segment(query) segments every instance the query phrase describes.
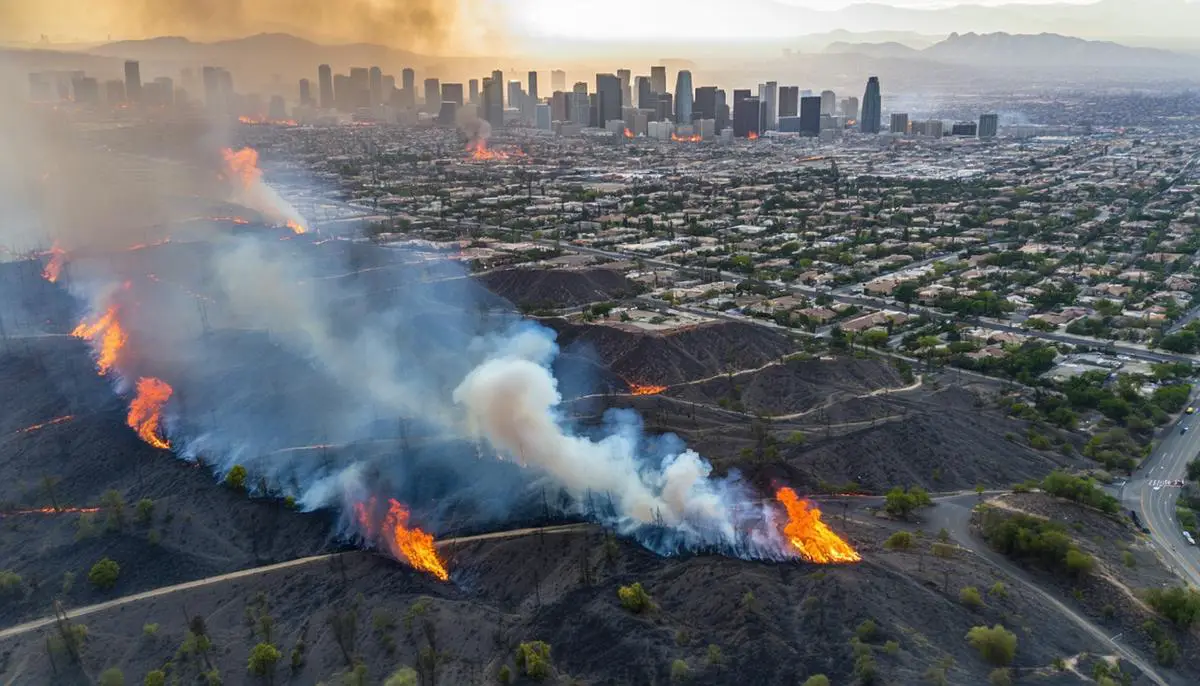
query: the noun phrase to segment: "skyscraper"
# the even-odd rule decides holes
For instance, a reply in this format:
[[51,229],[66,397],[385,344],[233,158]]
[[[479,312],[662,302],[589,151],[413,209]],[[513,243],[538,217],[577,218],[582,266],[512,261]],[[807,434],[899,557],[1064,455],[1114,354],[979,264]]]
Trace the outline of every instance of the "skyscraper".
[[745,138],[753,134],[757,136],[760,132],[759,128],[761,123],[761,108],[759,98],[750,96],[750,90],[734,90],[733,120],[734,136],[741,138]]
[[909,115],[906,113],[891,113],[889,132],[893,134],[907,134],[909,126]]
[[995,138],[998,134],[998,114],[984,114],[980,116],[978,126],[978,137],[982,139],[987,138]]
[[715,123],[716,131],[718,132],[728,127],[729,123],[729,108],[727,104],[726,92],[722,89],[716,89],[716,106]]
[[706,86],[695,89],[695,100],[693,110],[693,115],[695,119],[717,119],[717,88],[714,86]]
[[[492,80],[497,84],[500,91],[501,99],[504,95],[504,86],[505,82],[504,78],[504,74],[502,70],[494,70],[491,75]],[[501,103],[501,108],[503,111],[503,100]],[[511,107],[513,103],[509,103]]]
[[879,77],[873,76],[868,80],[862,104],[862,109],[860,121],[860,131],[869,134],[879,134],[881,126],[881,95]]
[[379,66],[372,66],[369,70],[369,83],[370,101],[371,105],[377,105],[384,102],[384,97],[382,83],[382,72]]
[[530,99],[536,103],[540,100],[539,96],[538,79],[538,75],[536,71],[529,71],[528,76],[528,87],[527,92]]
[[[371,92],[370,85],[370,69],[361,67],[352,67],[349,74],[350,78],[348,98],[343,102],[343,106],[350,111],[360,107],[366,107],[370,105]],[[337,98],[342,102],[342,97],[338,93]]]
[[520,81],[516,80],[510,80],[507,85],[507,104],[508,108],[514,108],[521,109],[524,98],[524,93]]
[[597,126],[604,127],[608,121],[622,119],[622,108],[621,85],[619,78],[612,74],[596,74]]
[[570,105],[569,120],[586,127],[590,124],[590,101],[588,93],[588,88],[586,82],[576,82],[570,95],[571,100]]
[[622,101],[625,106],[629,106],[632,102],[631,81],[632,75],[630,69],[619,69],[616,73],[620,82]]
[[778,112],[780,117],[793,117],[798,116],[799,110],[799,90],[798,86],[784,86],[779,89],[779,110]]
[[142,99],[142,84],[140,74],[140,65],[138,61],[132,60],[127,60],[124,65],[126,98],[128,102],[135,104],[140,103]]
[[441,99],[441,91],[439,78],[426,78],[424,81],[424,110],[430,113],[437,113],[440,111]]
[[841,111],[842,116],[857,123],[859,116],[859,101],[857,97],[848,97],[842,100]]
[[551,70],[551,88],[552,92],[559,91],[566,91],[566,72],[562,70]]
[[691,72],[687,70],[678,71],[675,94],[675,113],[676,123],[682,125],[690,125],[692,121],[693,109],[693,97],[694,97]]
[[651,66],[651,87],[653,92],[657,94],[662,94],[667,93],[666,70],[666,66]]
[[483,79],[482,90],[482,100],[484,117],[494,129],[503,127],[503,84],[493,78],[488,77]]
[[471,104],[477,104],[479,100],[479,79],[470,79],[468,83],[468,102]]
[[837,101],[835,92],[831,90],[825,90],[820,93],[821,101],[821,114],[827,116],[832,116],[836,114]]
[[319,83],[319,106],[323,109],[331,109],[334,105],[334,92],[331,66],[327,64],[323,64],[318,67]]
[[415,78],[415,71],[409,67],[402,70],[401,80],[402,84],[401,102],[402,106],[411,109],[415,107],[416,103]]
[[760,94],[760,99],[761,105],[764,110],[763,115],[763,130],[776,130],[776,126],[778,107],[778,84],[774,81],[768,81]]
[[451,102],[455,103],[456,109],[461,108],[464,104],[464,96],[463,85],[460,83],[447,83],[441,85],[441,99],[442,103]]
[[654,99],[651,85],[650,78],[646,76],[639,76],[635,79],[637,94],[637,107],[641,109],[653,109]]
[[306,107],[311,105],[311,91],[310,82],[306,77],[299,80],[299,92],[300,104]]
[[822,104],[822,98],[815,96],[801,98],[800,105],[800,132],[802,136],[817,137],[820,133],[821,112]]

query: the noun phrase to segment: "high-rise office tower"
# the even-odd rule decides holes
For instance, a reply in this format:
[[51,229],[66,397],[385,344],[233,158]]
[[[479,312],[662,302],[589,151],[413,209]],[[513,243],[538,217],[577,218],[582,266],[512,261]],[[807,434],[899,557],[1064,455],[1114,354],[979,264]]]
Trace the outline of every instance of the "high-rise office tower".
[[612,74],[596,74],[597,127],[605,127],[608,121],[622,119],[622,101],[621,84],[619,78]]
[[508,82],[507,93],[507,104],[508,108],[513,108],[520,109],[523,103],[524,97],[524,92],[520,81],[516,80],[512,80]]
[[778,98],[778,84],[774,81],[769,81],[764,86],[760,95],[761,106],[764,110],[763,117],[764,130],[775,130],[777,126]]
[[128,102],[135,104],[140,103],[142,99],[142,85],[140,73],[140,65],[138,61],[132,60],[127,60],[124,65],[126,98]]
[[836,114],[837,101],[835,92],[831,90],[825,90],[820,93],[821,101],[821,114],[825,116],[832,116]]
[[879,77],[873,76],[868,80],[862,104],[862,109],[860,121],[860,131],[869,134],[879,134],[881,126],[881,95]]
[[426,78],[424,81],[424,108],[426,112],[433,113],[437,113],[440,111],[441,99],[441,91],[439,78]]
[[479,100],[479,79],[470,79],[468,83],[468,102],[471,104],[477,104]]
[[351,67],[349,75],[349,87],[348,98],[344,100],[339,93],[337,97],[343,108],[350,110],[369,106],[371,101],[370,72],[369,68]]
[[330,109],[334,107],[334,90],[331,66],[327,64],[323,64],[318,67],[319,85],[319,106],[323,109]]
[[859,101],[857,97],[848,97],[843,99],[841,105],[841,112],[842,116],[849,120],[853,120],[856,124],[859,117]]
[[573,90],[570,95],[571,99],[570,114],[570,121],[585,126],[590,126],[591,112],[590,100],[586,84],[581,82],[575,84]]
[[551,105],[547,103],[537,103],[535,107],[535,124],[538,129],[543,130],[551,130],[552,126],[552,121]]
[[536,71],[529,71],[528,76],[528,88],[527,92],[530,99],[536,103],[540,100],[538,84],[538,75]]
[[286,104],[282,96],[276,95],[270,98],[268,109],[268,117],[277,120],[287,119]]
[[629,106],[633,102],[632,97],[632,74],[630,69],[619,69],[616,74],[620,82],[622,101],[625,106]]
[[[501,96],[503,99],[504,83],[505,85],[504,75],[502,70],[494,70],[491,75],[493,82],[498,85],[501,92]],[[503,110],[503,103],[501,103],[501,107]],[[514,105],[509,102],[510,107]]]
[[978,126],[978,137],[982,139],[985,138],[995,138],[998,134],[998,114],[984,114],[980,116]]
[[299,80],[299,92],[300,104],[306,107],[311,105],[311,89],[310,82],[306,77]]
[[638,76],[635,80],[637,95],[636,103],[638,108],[643,109],[652,109],[653,99],[653,93],[649,77],[645,76]]
[[718,132],[728,127],[730,116],[725,90],[717,88],[715,102],[716,100],[715,127]]
[[891,113],[889,132],[893,134],[907,134],[909,126],[909,115],[906,113]]
[[401,75],[401,89],[400,102],[401,106],[411,109],[416,107],[415,71],[410,68],[403,68]]
[[693,110],[693,101],[694,97],[691,72],[687,70],[680,70],[677,75],[675,94],[675,120],[678,125],[691,125]]
[[394,76],[386,74],[382,76],[382,82],[383,104],[393,104],[396,95],[395,78]]
[[653,92],[657,94],[662,94],[667,93],[666,66],[651,66],[651,87]]
[[733,120],[734,136],[741,138],[746,138],[752,134],[759,135],[761,123],[761,107],[760,100],[756,97],[750,97],[750,90],[734,90]]
[[495,130],[503,126],[503,84],[493,78],[487,77],[482,80],[482,98],[484,117]]
[[695,99],[693,109],[693,119],[716,119],[717,107],[717,88],[713,86],[706,86],[695,89]]
[[566,91],[566,72],[563,70],[551,70],[551,92],[562,91]]
[[658,101],[655,110],[655,121],[665,122],[671,119],[676,115],[673,96],[669,93],[663,93],[658,95]]
[[553,92],[550,100],[551,114],[552,121],[569,121],[570,117],[569,112],[570,110],[571,94],[559,90]]
[[447,83],[441,85],[441,103],[452,102],[456,105],[456,109],[464,106],[464,92],[462,83]]
[[800,133],[804,136],[817,137],[820,133],[822,98],[814,96],[801,98],[800,105]]
[[72,76],[71,87],[74,101],[79,104],[96,105],[99,101],[99,84],[97,79],[85,76],[81,71]]
[[124,82],[120,80],[110,80],[105,83],[105,100],[108,105],[114,106],[126,103]]
[[978,133],[978,126],[976,122],[970,121],[964,122],[956,122],[952,124],[951,136],[960,136],[975,137]]
[[370,94],[370,105],[377,105],[384,102],[384,97],[382,81],[382,69],[376,65],[369,68],[369,81],[368,86]]
[[342,74],[335,74],[333,77],[334,91],[334,98],[337,110],[345,112],[352,108],[350,104],[353,98],[351,94],[352,89],[350,76]]
[[799,115],[799,86],[784,86],[779,89],[779,108],[778,113],[780,117],[794,117]]

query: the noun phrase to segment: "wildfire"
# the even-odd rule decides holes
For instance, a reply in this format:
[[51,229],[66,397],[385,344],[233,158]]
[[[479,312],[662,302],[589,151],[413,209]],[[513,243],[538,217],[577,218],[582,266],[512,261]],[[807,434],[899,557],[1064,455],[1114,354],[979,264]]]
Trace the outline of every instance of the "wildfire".
[[160,449],[170,449],[170,444],[161,435],[161,416],[164,405],[173,393],[173,389],[164,381],[151,377],[138,379],[136,396],[131,402],[127,422],[147,444]]
[[50,258],[43,272],[43,278],[52,283],[56,283],[60,276],[66,257],[66,253],[59,245],[57,240],[52,246],[49,252]]
[[633,139],[635,136],[633,132],[628,128],[624,128],[623,133],[624,137],[628,139]]
[[252,117],[248,116],[239,116],[239,122],[246,125],[273,125],[293,127],[299,126],[299,122],[295,120],[287,119],[278,120],[274,119],[269,119],[261,115],[257,115]]
[[776,499],[787,509],[788,521],[782,531],[791,544],[805,560],[822,564],[856,562],[861,560],[861,556],[843,539],[822,523],[820,511],[808,501],[800,499],[792,488],[783,487],[776,492]]
[[307,233],[307,229],[302,225],[290,219],[285,222],[286,227],[292,231],[293,233],[298,235]]
[[0,512],[0,517],[7,516],[39,514],[88,513],[95,513],[101,510],[97,507],[61,507],[57,508],[51,507],[45,507],[41,508],[16,510],[4,512]]
[[262,173],[258,166],[258,152],[251,148],[244,148],[235,152],[231,149],[225,147],[222,151],[228,177],[239,179],[245,189],[250,189],[261,177]]
[[698,134],[682,137],[672,132],[671,139],[674,142],[682,142],[697,143],[703,141],[702,136]]
[[377,533],[384,539],[393,555],[404,560],[416,569],[427,572],[444,581],[449,580],[449,573],[444,563],[439,557],[435,548],[433,536],[415,527],[409,528],[409,511],[395,499],[389,499],[389,509],[378,533],[371,516],[377,502],[372,497],[367,504],[356,503],[354,507],[357,518],[367,540],[373,540]]
[[627,382],[630,388],[630,393],[635,396],[643,396],[660,394],[669,389],[668,386],[653,385],[645,385],[630,383]]
[[48,421],[30,426],[19,430],[18,433],[32,433],[51,426],[67,422],[74,419],[74,415],[67,415],[52,419]]
[[758,140],[759,136],[757,132],[755,131],[750,131],[748,134],[747,139],[751,141]]
[[118,355],[126,342],[127,337],[117,318],[117,308],[114,304],[101,316],[92,323],[82,322],[72,331],[72,336],[88,341],[98,348],[96,365],[101,376],[107,375],[116,363]]
[[247,219],[236,216],[230,217],[207,217],[206,220],[214,222],[227,222],[239,225],[245,225],[251,222]]
[[505,160],[509,158],[508,154],[502,151],[492,150],[487,147],[486,140],[479,138],[468,144],[467,150],[471,153],[472,159],[481,161],[488,160]]

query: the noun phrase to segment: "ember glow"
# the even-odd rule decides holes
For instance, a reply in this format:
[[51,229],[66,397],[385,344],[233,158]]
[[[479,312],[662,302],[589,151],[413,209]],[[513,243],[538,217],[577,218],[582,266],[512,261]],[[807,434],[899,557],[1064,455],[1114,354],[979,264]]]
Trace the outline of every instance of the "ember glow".
[[118,320],[118,308],[113,305],[108,308],[106,312],[93,322],[82,321],[72,332],[72,336],[85,340],[93,344],[97,351],[97,368],[100,375],[105,376],[111,371],[116,363],[121,350],[127,341],[127,337]]
[[43,272],[43,278],[52,283],[56,283],[60,276],[66,257],[66,253],[56,241],[49,251],[50,258]]
[[449,580],[449,573],[444,563],[437,554],[433,536],[418,528],[409,526],[410,512],[395,499],[389,499],[389,509],[381,524],[377,527],[372,518],[376,505],[376,500],[372,498],[366,503],[355,503],[354,508],[357,519],[367,541],[371,541],[377,537],[381,538],[393,556],[407,562],[416,569],[429,573],[443,581]]
[[274,119],[270,119],[260,115],[252,117],[244,116],[239,116],[239,123],[247,125],[272,125],[292,127],[299,126],[299,122],[295,120],[287,119],[278,120]]
[[821,519],[821,512],[808,501],[800,499],[792,488],[783,487],[776,492],[776,499],[786,508],[788,520],[783,529],[784,535],[799,554],[807,561],[822,564],[856,562],[861,560],[861,556],[843,539],[831,530]]
[[75,417],[72,415],[67,415],[52,419],[48,421],[30,426],[19,430],[18,433],[22,433],[29,434],[51,426],[71,421]]
[[495,160],[505,160],[509,158],[508,154],[502,151],[492,150],[487,147],[486,140],[479,138],[468,144],[468,150],[471,154],[471,158],[478,161]]
[[630,393],[635,396],[643,396],[660,394],[668,390],[668,386],[652,385],[645,385],[629,383]]
[[752,141],[757,140],[758,140],[759,136],[757,132],[753,131],[750,131],[747,137],[747,139]]
[[628,139],[631,139],[635,137],[633,132],[628,128],[625,128],[623,132],[624,137]]
[[702,136],[698,134],[694,134],[690,136],[682,137],[672,132],[671,139],[674,142],[682,142],[697,143],[703,140]]
[[22,515],[45,514],[63,514],[72,513],[79,514],[100,512],[100,508],[96,507],[44,507],[42,508],[26,509],[7,511],[0,511],[0,517]]
[[165,382],[156,378],[149,377],[139,379],[137,383],[137,393],[130,405],[127,423],[147,444],[160,449],[169,449],[170,445],[161,435],[161,417],[163,408],[173,393],[173,389]]

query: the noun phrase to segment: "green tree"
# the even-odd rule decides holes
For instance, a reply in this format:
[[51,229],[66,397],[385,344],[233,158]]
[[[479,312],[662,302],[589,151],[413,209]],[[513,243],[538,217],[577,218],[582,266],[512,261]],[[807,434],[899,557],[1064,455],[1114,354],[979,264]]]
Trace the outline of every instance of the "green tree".
[[125,682],[124,676],[122,671],[115,667],[110,667],[102,672],[99,676],[98,681],[99,686],[124,686]]
[[135,507],[135,520],[140,524],[149,524],[153,518],[154,501],[148,498],[143,498],[138,501]]
[[628,610],[636,614],[641,614],[653,608],[653,603],[649,596],[640,583],[640,581],[628,586],[621,586],[618,590],[618,596],[623,607]]
[[516,651],[515,660],[518,668],[526,676],[535,681],[541,681],[549,677],[551,668],[551,660],[550,656],[551,648],[548,644],[542,641],[533,641],[531,642],[522,642]]
[[823,674],[818,674],[810,677],[804,682],[803,686],[830,686],[830,680]]
[[245,490],[245,484],[247,476],[247,471],[245,467],[239,464],[234,466],[227,474],[225,478],[224,483],[231,488],[239,492]]
[[908,518],[910,514],[918,508],[930,506],[932,502],[928,494],[924,489],[914,486],[907,490],[898,486],[890,490],[886,495],[884,509],[890,515]]
[[251,651],[248,660],[248,671],[253,675],[270,679],[277,663],[281,657],[281,652],[273,645],[269,643],[258,643]]
[[884,543],[885,549],[892,550],[910,550],[913,546],[913,537],[911,533],[906,531],[897,531],[890,536]]
[[965,606],[973,609],[982,607],[984,603],[978,589],[973,586],[967,586],[960,590],[959,598],[961,603]]
[[1014,658],[1017,645],[1017,636],[999,624],[995,624],[991,629],[985,626],[977,626],[970,629],[966,635],[966,639],[971,646],[976,649],[985,660],[997,667],[1005,667],[1011,664]]
[[670,674],[671,681],[674,683],[683,683],[689,680],[691,676],[691,671],[686,661],[681,659],[676,659],[671,663]]
[[[384,686],[418,686],[419,680],[419,675],[413,668],[405,666],[399,669],[395,672],[384,682]],[[500,670],[502,674],[507,667],[506,666]]]
[[1148,604],[1163,617],[1182,629],[1190,628],[1200,617],[1200,592],[1194,589],[1179,587],[1173,587],[1168,589],[1156,588],[1151,589],[1145,593]]
[[707,664],[714,666],[722,665],[724,660],[723,654],[719,646],[715,644],[709,644],[707,648],[706,659]]
[[166,675],[164,671],[160,670],[152,670],[146,674],[143,682],[143,686],[165,686],[166,682]]
[[120,567],[118,563],[106,557],[104,557],[93,565],[89,572],[88,577],[89,582],[98,589],[105,590],[111,589],[116,583],[118,579],[120,571]]
[[23,579],[20,575],[11,570],[0,571],[0,594],[7,595],[14,595],[21,592]]

